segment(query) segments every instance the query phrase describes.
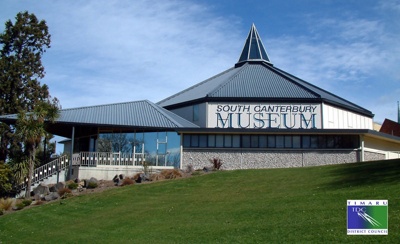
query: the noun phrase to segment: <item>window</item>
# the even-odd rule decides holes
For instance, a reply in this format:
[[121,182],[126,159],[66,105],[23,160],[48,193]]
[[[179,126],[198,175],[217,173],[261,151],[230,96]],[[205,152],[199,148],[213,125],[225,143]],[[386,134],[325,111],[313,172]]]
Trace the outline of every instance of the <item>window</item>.
[[240,143],[240,137],[241,139],[240,135],[233,135],[232,138],[232,147],[236,148],[240,148],[241,144]]
[[215,147],[215,135],[208,135],[208,147]]
[[198,121],[199,119],[199,105],[197,104],[195,105],[193,105],[193,121]]
[[245,148],[250,148],[251,146],[250,136],[248,135],[243,135],[242,138],[242,147]]
[[302,147],[305,148],[310,148],[311,146],[311,140],[310,136],[302,136]]
[[285,146],[283,147],[288,148],[292,148],[292,136],[284,136],[284,142]]
[[259,146],[259,137],[256,135],[252,135],[251,138],[251,147],[254,148],[258,148]]
[[224,147],[224,135],[216,135],[216,147]]
[[207,146],[207,135],[200,135],[199,138],[199,147],[206,148]]
[[275,148],[276,146],[276,136],[270,135],[272,136],[268,136],[268,147],[271,148]]
[[277,136],[276,137],[276,148],[284,148],[284,136],[279,136],[281,135]]
[[263,135],[260,135],[259,138],[259,147],[262,148],[266,148],[268,146],[267,141],[267,136]]
[[301,148],[301,136],[293,136],[292,138],[293,148]]
[[[210,135],[202,134],[185,134],[183,137],[183,146],[189,148],[191,147],[196,148],[240,148],[240,147],[247,148],[292,148],[315,149],[337,148],[350,149],[359,147],[359,137],[356,135],[352,136],[348,135],[301,135],[249,135],[227,134]],[[148,133],[146,138],[146,142],[152,134]]]
[[225,135],[224,140],[224,146],[230,148],[228,147],[232,147],[232,136],[230,135]]

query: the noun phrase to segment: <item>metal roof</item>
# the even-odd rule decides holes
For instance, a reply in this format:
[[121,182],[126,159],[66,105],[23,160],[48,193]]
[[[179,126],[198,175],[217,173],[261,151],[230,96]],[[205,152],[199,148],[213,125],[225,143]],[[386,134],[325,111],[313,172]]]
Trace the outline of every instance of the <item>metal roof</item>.
[[276,101],[283,102],[313,102],[318,103],[325,102],[340,107],[371,117],[374,117],[371,112],[359,106],[329,92],[315,86],[288,73],[273,66],[270,62],[254,24],[251,28],[244,47],[238,62],[235,66],[217,75],[184,90],[157,103],[159,105],[165,108],[169,109],[181,107],[200,102],[215,101],[223,102],[226,101],[243,101],[272,102]]
[[[56,124],[64,123],[84,125],[111,126],[139,127],[144,128],[197,128],[198,126],[157,105],[147,100],[139,101],[111,104],[65,109],[60,109],[60,117],[56,120]],[[17,115],[10,115],[0,116],[0,121],[14,121],[17,119]]]

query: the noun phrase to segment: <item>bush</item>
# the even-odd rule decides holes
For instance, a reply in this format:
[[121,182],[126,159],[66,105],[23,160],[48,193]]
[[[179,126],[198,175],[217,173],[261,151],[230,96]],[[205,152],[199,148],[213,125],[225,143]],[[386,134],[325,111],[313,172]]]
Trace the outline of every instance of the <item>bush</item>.
[[165,177],[163,175],[159,174],[153,174],[150,176],[150,180],[153,181],[157,181],[165,179]]
[[122,183],[121,186],[131,185],[135,183],[134,180],[131,179],[127,177],[125,178],[124,178]]
[[67,188],[62,188],[58,190],[58,193],[60,197],[64,198],[70,196],[72,193],[71,189]]
[[182,176],[181,172],[179,170],[175,169],[170,169],[172,170],[163,170],[161,173],[162,176],[166,179],[172,179],[181,178]]
[[24,206],[30,206],[32,202],[32,200],[28,199],[24,199],[22,202],[23,205],[24,203]]
[[219,170],[221,168],[222,164],[223,164],[221,159],[217,158],[212,158],[214,159],[210,159],[210,162],[213,166],[214,170]]
[[93,189],[98,187],[98,184],[95,182],[89,182],[87,188],[89,189]]
[[0,208],[0,216],[4,214],[4,210]]
[[79,185],[78,183],[72,182],[68,182],[67,187],[69,188],[67,189],[73,190],[77,189]]
[[7,199],[0,199],[0,209],[2,209],[6,211],[11,209],[14,202],[13,199],[9,198],[5,198]]
[[20,210],[24,208],[25,206],[23,202],[18,202],[20,203],[15,204],[15,206],[14,210]]

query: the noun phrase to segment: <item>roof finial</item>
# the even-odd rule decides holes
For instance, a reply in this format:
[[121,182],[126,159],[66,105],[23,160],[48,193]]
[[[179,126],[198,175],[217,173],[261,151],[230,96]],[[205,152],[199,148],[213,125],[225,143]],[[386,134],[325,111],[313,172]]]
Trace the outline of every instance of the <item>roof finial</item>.
[[239,63],[251,61],[265,61],[263,62],[271,63],[268,56],[260,37],[254,24],[255,23],[253,23],[247,38],[243,49],[238,62]]

